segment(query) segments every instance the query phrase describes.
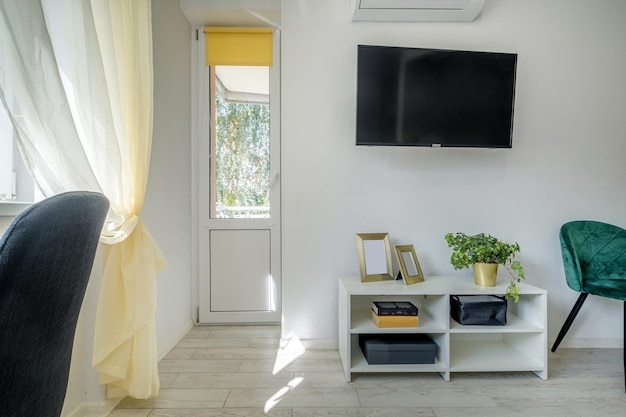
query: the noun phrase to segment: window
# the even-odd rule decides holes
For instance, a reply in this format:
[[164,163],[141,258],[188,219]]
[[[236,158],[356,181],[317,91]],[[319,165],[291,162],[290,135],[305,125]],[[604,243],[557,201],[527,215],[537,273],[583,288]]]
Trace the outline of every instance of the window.
[[[16,135],[12,125],[11,121],[3,103],[0,100],[0,203],[13,202],[22,202],[29,203],[43,199],[43,197],[36,187],[24,163],[16,141]],[[6,215],[12,215],[18,213],[21,208],[16,212],[1,210],[0,213]]]
[[262,218],[270,216],[270,146],[269,67],[247,66],[210,66],[209,70],[214,99],[211,100],[211,116],[215,129],[211,131],[211,154],[215,155],[211,165],[211,218]]
[[210,165],[209,180],[210,218],[270,218],[270,205],[271,172],[270,167],[270,67],[272,63],[272,31],[268,28],[205,28],[207,73],[209,78],[210,102]]
[[13,128],[10,120],[3,103],[0,106],[0,201],[15,200],[17,196],[16,193],[16,174],[13,168],[13,151],[14,145]]

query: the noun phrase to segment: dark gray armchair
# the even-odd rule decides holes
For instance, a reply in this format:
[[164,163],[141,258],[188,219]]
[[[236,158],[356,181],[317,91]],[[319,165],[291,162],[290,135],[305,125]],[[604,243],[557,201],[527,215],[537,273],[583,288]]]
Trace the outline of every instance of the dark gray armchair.
[[81,191],[63,193],[34,204],[15,218],[0,240],[0,416],[56,417],[60,415],[66,391],[74,335],[79,313],[92,267],[99,238],[109,205],[108,201],[102,194]]

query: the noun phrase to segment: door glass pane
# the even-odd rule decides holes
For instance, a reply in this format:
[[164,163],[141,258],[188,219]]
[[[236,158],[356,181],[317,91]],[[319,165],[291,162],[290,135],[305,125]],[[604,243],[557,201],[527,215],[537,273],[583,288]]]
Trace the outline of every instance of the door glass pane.
[[269,67],[246,67],[216,66],[214,80],[215,101],[213,107],[215,131],[212,135],[214,159],[211,170],[213,191],[211,216],[215,218],[266,218],[270,216],[270,144],[269,77]]

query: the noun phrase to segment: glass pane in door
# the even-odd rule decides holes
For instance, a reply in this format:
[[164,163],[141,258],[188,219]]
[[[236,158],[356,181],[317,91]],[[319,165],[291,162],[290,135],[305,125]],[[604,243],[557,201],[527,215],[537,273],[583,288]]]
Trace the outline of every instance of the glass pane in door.
[[269,67],[215,66],[212,78],[214,102],[211,116],[215,128],[212,132],[211,182],[212,218],[270,218],[270,128],[269,91]]

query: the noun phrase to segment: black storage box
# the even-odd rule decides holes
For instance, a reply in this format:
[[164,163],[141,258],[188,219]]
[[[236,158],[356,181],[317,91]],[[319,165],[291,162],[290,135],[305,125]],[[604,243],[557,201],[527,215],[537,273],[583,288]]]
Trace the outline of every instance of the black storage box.
[[437,346],[431,338],[423,334],[361,334],[359,337],[359,344],[369,364],[434,364]]
[[497,326],[506,325],[507,300],[503,297],[492,295],[452,295],[450,299],[451,315],[454,320],[463,325],[474,325]]

